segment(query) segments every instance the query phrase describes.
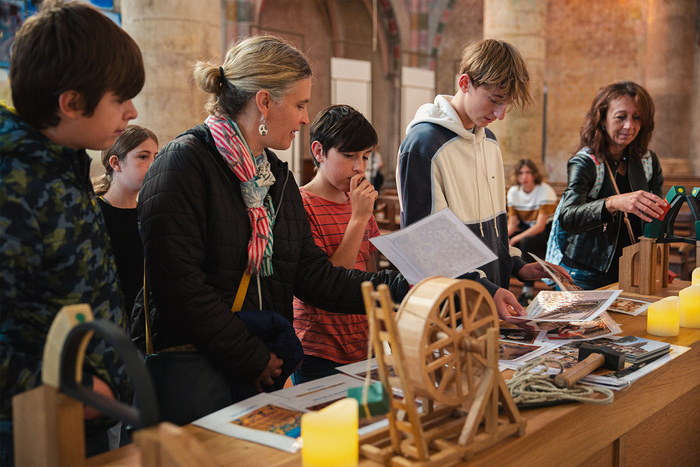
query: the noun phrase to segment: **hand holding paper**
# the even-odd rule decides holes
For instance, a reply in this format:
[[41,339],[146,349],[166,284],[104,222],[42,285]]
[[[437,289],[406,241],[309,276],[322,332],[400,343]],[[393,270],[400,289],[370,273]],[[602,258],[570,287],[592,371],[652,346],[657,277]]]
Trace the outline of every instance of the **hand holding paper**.
[[530,255],[535,260],[554,282],[561,291],[578,291],[583,289],[575,284],[570,276],[563,268],[544,261],[531,252]]

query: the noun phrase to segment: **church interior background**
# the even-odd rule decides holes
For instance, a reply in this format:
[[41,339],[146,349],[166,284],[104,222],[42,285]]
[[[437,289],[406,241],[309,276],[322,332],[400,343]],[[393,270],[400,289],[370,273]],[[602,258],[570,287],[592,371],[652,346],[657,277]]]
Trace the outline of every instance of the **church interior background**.
[[[454,94],[461,51],[466,44],[489,36],[512,42],[527,60],[535,102],[523,112],[513,110],[506,119],[489,125],[501,144],[507,174],[518,159],[526,157],[539,161],[552,182],[566,183],[566,163],[578,141],[579,127],[597,89],[611,81],[632,80],[646,87],[656,103],[655,129],[651,147],[661,158],[665,174],[700,176],[700,0],[200,0],[194,1],[93,0],[113,16],[141,47],[146,67],[146,84],[135,100],[140,116],[133,122],[151,128],[163,144],[203,120],[206,97],[191,84],[192,65],[202,58],[220,63],[228,46],[242,36],[265,32],[283,37],[307,53],[315,73],[309,112],[310,119],[325,106],[344,102],[355,106],[367,116],[378,131],[387,184],[392,185],[398,147],[418,105],[433,101],[435,94]],[[281,156],[289,161],[301,185],[314,175],[308,149],[308,128],[304,128],[293,146]],[[11,101],[6,67],[0,69],[0,99]],[[20,0],[0,3],[29,3]],[[92,170],[102,170],[97,162]]]

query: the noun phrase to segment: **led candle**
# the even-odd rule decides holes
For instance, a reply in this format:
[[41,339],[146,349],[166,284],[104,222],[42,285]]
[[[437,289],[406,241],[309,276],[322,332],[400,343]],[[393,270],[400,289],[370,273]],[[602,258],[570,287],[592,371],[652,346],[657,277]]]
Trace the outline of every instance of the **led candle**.
[[700,328],[700,285],[696,285],[685,288],[679,292],[680,306],[680,325],[684,327],[695,328]]
[[358,401],[353,398],[344,398],[319,411],[303,414],[301,421],[301,435],[303,440],[302,453],[302,465],[306,467],[337,466],[356,466],[358,462]]
[[691,284],[692,286],[696,286],[700,285],[700,267],[696,268],[695,268],[692,274]]
[[680,300],[678,297],[667,297],[659,301],[649,304],[647,312],[647,333],[657,336],[676,336],[679,334],[680,314],[679,304]]

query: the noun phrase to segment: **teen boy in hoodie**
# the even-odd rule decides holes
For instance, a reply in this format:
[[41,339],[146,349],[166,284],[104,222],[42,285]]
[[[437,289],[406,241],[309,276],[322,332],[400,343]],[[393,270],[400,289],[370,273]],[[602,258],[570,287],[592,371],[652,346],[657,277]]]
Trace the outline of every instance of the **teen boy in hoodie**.
[[438,95],[433,103],[421,106],[407,129],[407,135],[400,147],[397,171],[397,185],[401,206],[401,226],[405,227],[433,213],[448,208],[494,252],[499,259],[461,277],[479,281],[493,296],[500,318],[520,325],[522,321],[512,317],[523,314],[523,309],[513,294],[507,289],[511,274],[522,280],[537,280],[548,276],[538,263],[525,264],[518,249],[509,246],[506,211],[506,192],[501,151],[493,133],[486,128],[489,123],[503,118],[512,105],[522,110],[531,101],[528,72],[523,59],[515,47],[504,41],[486,39],[465,48],[460,66],[459,89],[455,96]]

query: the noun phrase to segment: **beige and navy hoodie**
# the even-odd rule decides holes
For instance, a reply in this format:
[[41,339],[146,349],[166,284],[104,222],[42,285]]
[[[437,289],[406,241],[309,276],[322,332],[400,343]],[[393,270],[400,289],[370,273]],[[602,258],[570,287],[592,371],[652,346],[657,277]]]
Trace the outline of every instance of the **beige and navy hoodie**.
[[425,104],[419,108],[412,122],[408,125],[407,134],[399,149],[397,169],[397,185],[401,208],[401,224],[402,228],[447,207],[495,253],[499,259],[461,277],[480,281],[493,296],[499,287],[508,288],[511,274],[516,274],[525,263],[520,257],[520,250],[509,246],[508,239],[506,209],[506,192],[501,151],[494,135],[489,129],[474,126],[470,131],[464,128],[458,115],[450,103],[451,96],[438,95],[433,104]]

